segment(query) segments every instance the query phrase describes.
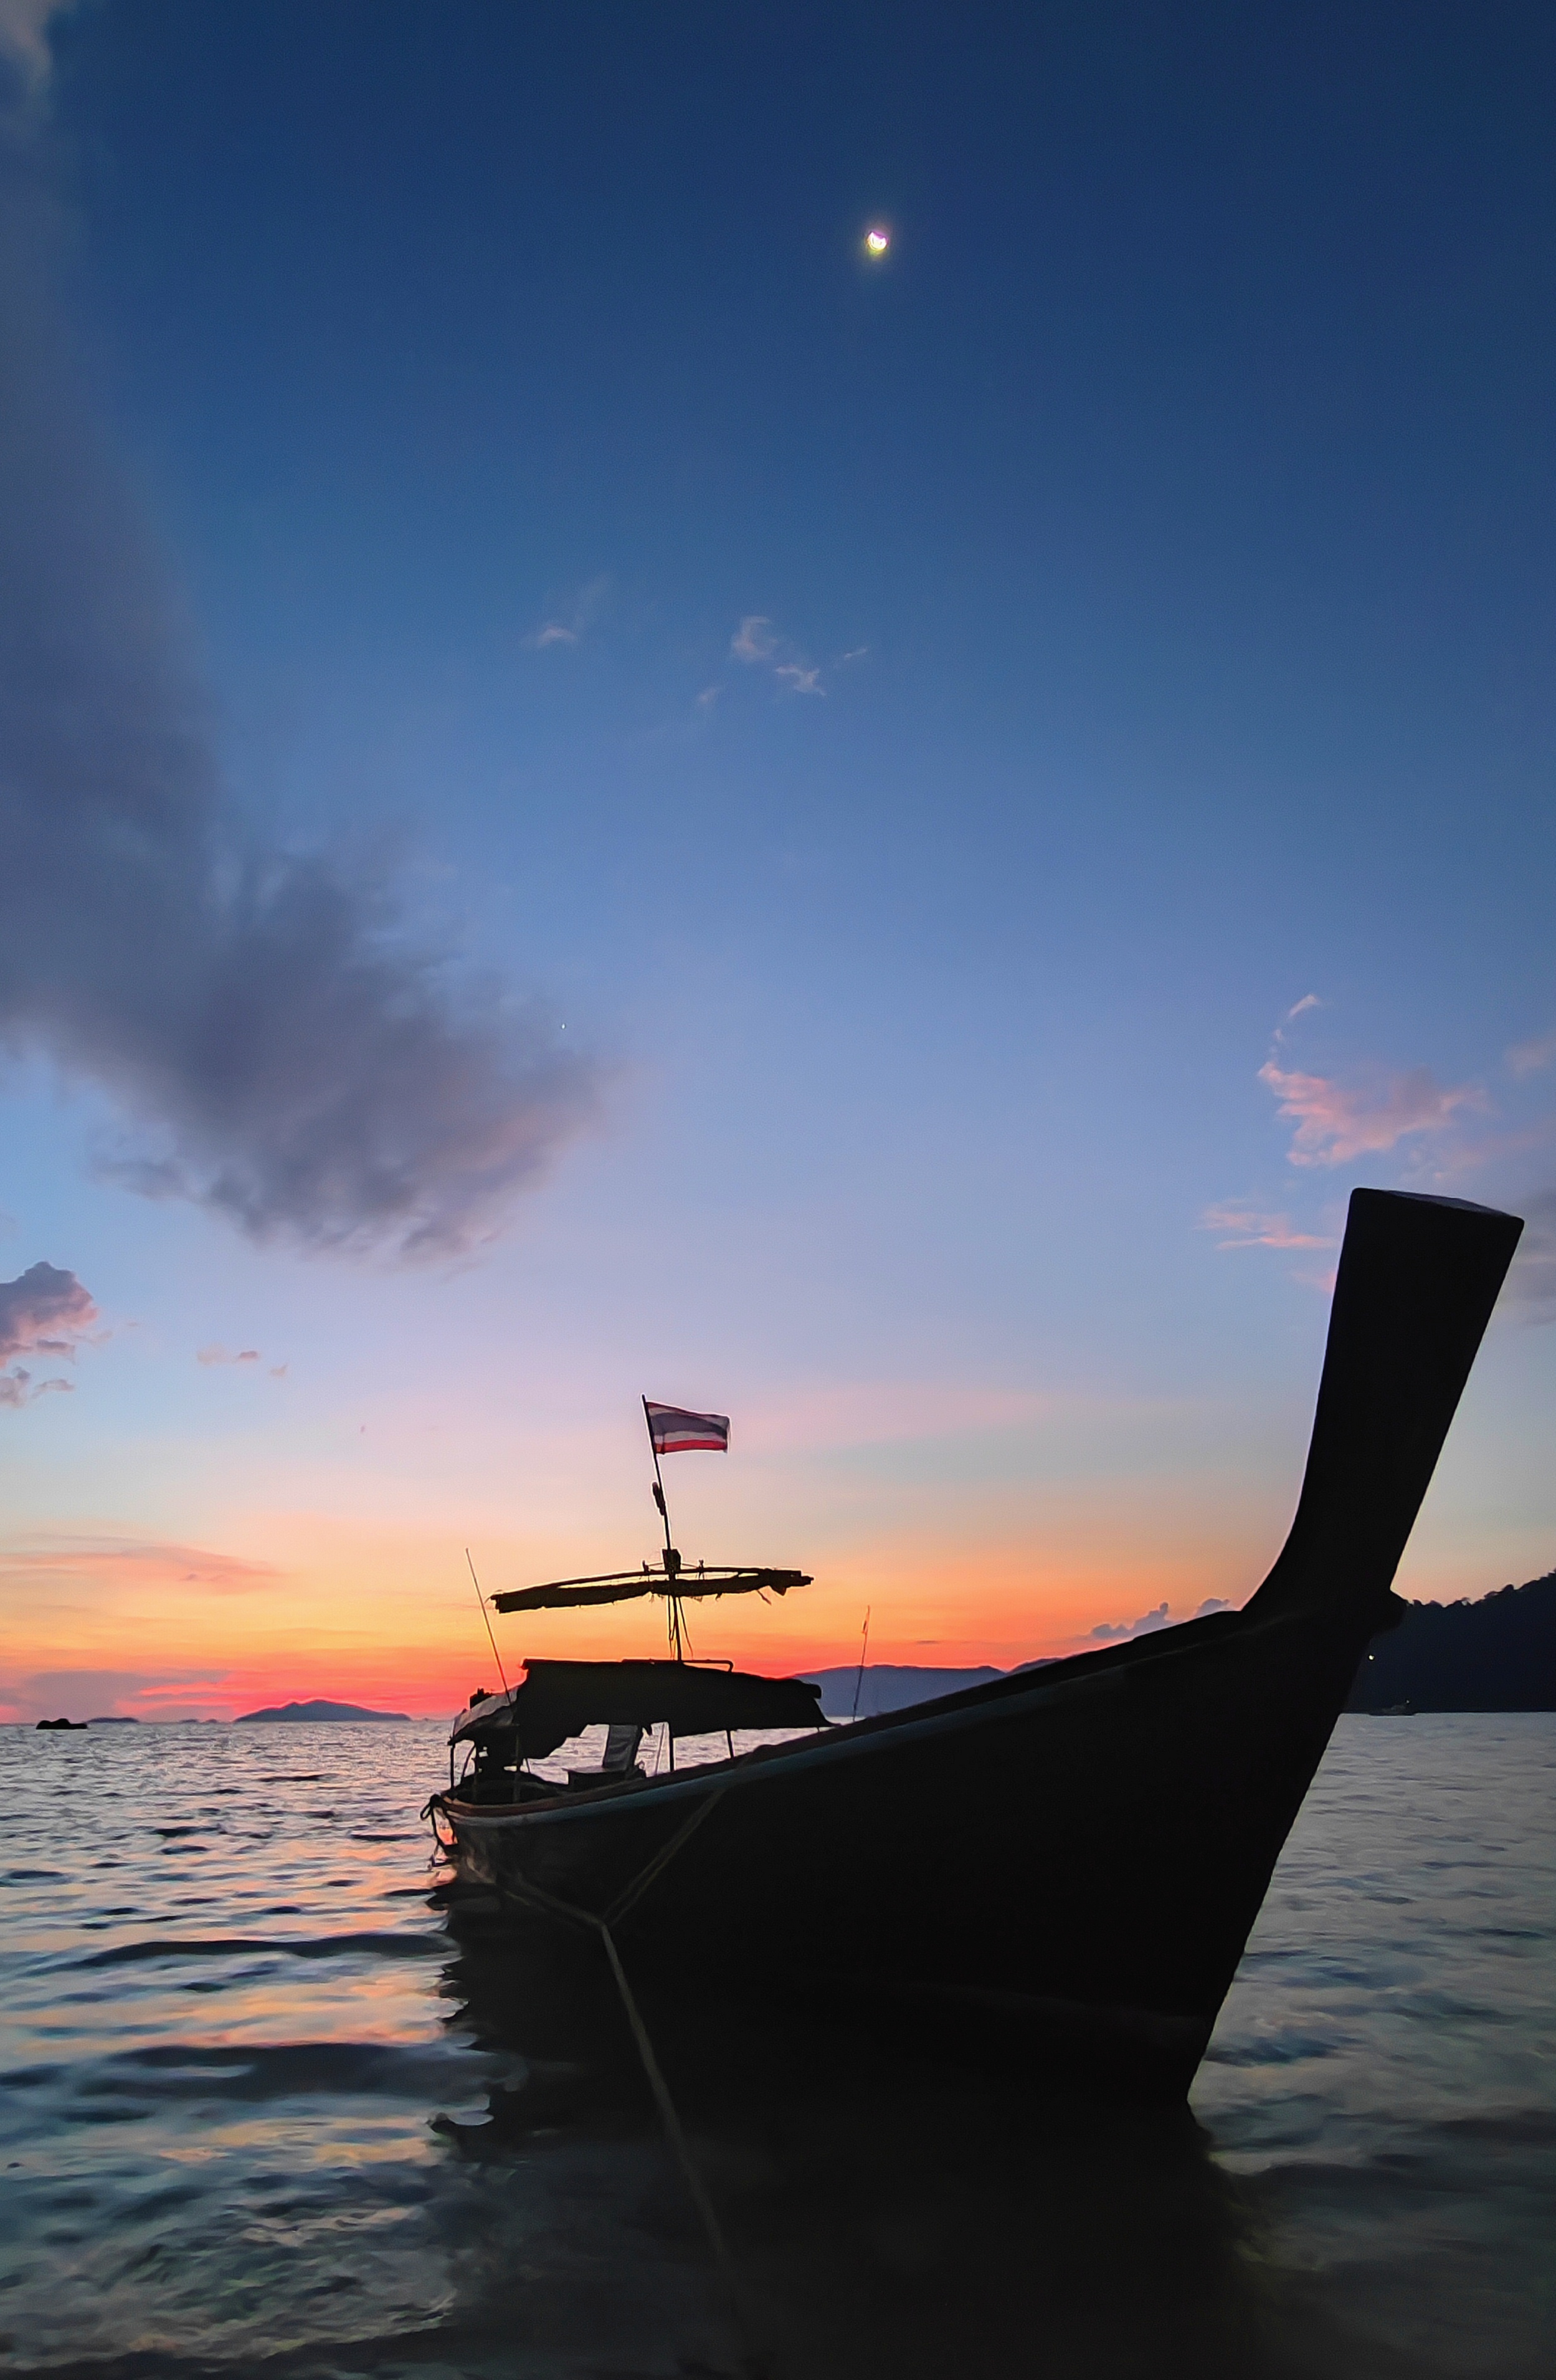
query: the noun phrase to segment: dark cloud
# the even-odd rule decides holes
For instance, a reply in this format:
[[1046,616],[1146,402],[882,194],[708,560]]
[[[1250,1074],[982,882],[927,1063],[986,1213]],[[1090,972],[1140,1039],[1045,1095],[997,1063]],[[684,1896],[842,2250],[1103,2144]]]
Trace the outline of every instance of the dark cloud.
[[1124,1640],[1170,1625],[1169,1606],[1164,1602],[1131,1622],[1099,1623],[1089,1632],[1088,1641],[1100,1644]]
[[124,1121],[125,1139],[103,1161],[115,1178],[149,1196],[191,1198],[257,1237],[411,1255],[455,1252],[485,1235],[591,1109],[593,1079],[537,1008],[457,984],[449,954],[414,943],[385,885],[320,856],[265,847],[232,814],[155,551],[87,414],[46,285],[54,233],[39,137],[0,90],[0,1038],[15,1053],[40,1052],[105,1089]]
[[[1168,1603],[1164,1601],[1131,1622],[1099,1623],[1089,1633],[1086,1644],[1103,1644],[1124,1641],[1176,1624],[1172,1619]],[[1227,1599],[1212,1597],[1203,1599],[1191,1616],[1196,1619],[1234,1608]]]
[[37,1382],[30,1371],[13,1360],[22,1354],[40,1354],[49,1357],[71,1356],[77,1341],[97,1318],[97,1309],[89,1293],[74,1273],[40,1260],[14,1280],[0,1283],[0,1405],[14,1409],[52,1390],[68,1390],[70,1383],[58,1378]]

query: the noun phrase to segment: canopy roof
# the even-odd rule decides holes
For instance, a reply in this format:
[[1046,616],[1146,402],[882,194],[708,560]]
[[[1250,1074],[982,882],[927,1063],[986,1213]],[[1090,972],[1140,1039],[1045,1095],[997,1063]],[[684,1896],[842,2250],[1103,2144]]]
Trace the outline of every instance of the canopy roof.
[[494,1594],[489,1599],[501,1612],[613,1603],[647,1595],[691,1599],[761,1591],[779,1596],[813,1582],[802,1572],[762,1566],[699,1565],[672,1572],[645,1566],[637,1571],[553,1583]]
[[818,1686],[796,1678],[773,1678],[658,1658],[604,1662],[537,1659],[525,1662],[525,1682],[505,1694],[487,1696],[462,1717],[451,1741],[464,1741],[496,1730],[515,1730],[523,1757],[544,1758],[563,1742],[596,1724],[668,1725],[679,1736],[741,1729],[806,1729],[825,1727]]

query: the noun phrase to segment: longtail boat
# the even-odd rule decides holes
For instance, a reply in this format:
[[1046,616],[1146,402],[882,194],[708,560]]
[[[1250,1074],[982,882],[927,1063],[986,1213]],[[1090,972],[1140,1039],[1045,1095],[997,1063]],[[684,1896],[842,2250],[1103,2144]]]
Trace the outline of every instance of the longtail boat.
[[[428,1804],[464,1897],[526,1929],[579,1926],[601,1935],[619,1973],[676,1997],[758,1995],[791,2006],[860,2002],[952,2032],[995,2026],[1021,2039],[1059,2082],[1100,2082],[1138,2096],[1181,2098],[1199,2066],[1273,1870],[1369,1639],[1405,1615],[1392,1583],[1523,1227],[1516,1218],[1463,1202],[1362,1189],[1350,1201],[1305,1478],[1285,1546],[1248,1603],[850,1725],[826,1726],[812,1686],[697,1665],[684,1658],[682,1603],[724,1593],[789,1593],[804,1573],[755,1567],[687,1571],[669,1539],[657,1566],[492,1597],[500,1611],[659,1594],[670,1609],[671,1658],[646,1662],[528,1662],[522,1685],[481,1699],[455,1725],[451,1750],[473,1765]],[[635,1755],[645,1729],[663,1723],[674,1738],[726,1734],[725,1756],[649,1776]],[[557,1780],[535,1767],[590,1723],[609,1728],[601,1764]],[[742,1752],[732,1736],[743,1729],[809,1730]]]

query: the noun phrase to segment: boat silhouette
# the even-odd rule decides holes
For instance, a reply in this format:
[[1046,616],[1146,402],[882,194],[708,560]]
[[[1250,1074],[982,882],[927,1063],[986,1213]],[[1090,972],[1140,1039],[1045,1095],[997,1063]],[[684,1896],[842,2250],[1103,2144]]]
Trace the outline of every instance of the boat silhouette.
[[[1523,1227],[1517,1219],[1464,1202],[1361,1189],[1350,1200],[1306,1474],[1285,1546],[1248,1603],[848,1726],[826,1728],[802,1681],[749,1678],[684,1663],[538,1663],[511,1694],[484,1698],[454,1730],[476,1769],[428,1804],[452,1867],[452,1922],[595,1931],[622,1982],[682,2006],[695,1997],[757,1998],[799,2010],[850,2005],[935,2031],[1016,2042],[1055,2079],[1153,2099],[1181,2098],[1193,2078],[1281,1852],[1370,1638],[1404,1614],[1391,1585]],[[649,1712],[678,1731],[810,1725],[813,1733],[699,1767],[645,1779],[631,1755]],[[588,1719],[612,1723],[614,1761],[560,1786],[527,1768]],[[802,1582],[797,1572],[685,1573],[678,1557],[647,1580],[666,1599]],[[492,1600],[534,1609],[552,1589]],[[621,1592],[645,1592],[640,1574],[619,1573]]]

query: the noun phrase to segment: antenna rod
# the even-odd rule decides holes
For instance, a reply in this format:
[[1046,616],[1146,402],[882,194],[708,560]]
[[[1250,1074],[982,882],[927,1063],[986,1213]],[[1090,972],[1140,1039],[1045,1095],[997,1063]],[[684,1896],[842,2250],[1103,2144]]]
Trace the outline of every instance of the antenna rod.
[[480,1588],[468,1546],[465,1549],[467,1561],[489,1638],[497,1664],[504,1694],[510,1693],[501,1656],[492,1628],[485,1598]]

